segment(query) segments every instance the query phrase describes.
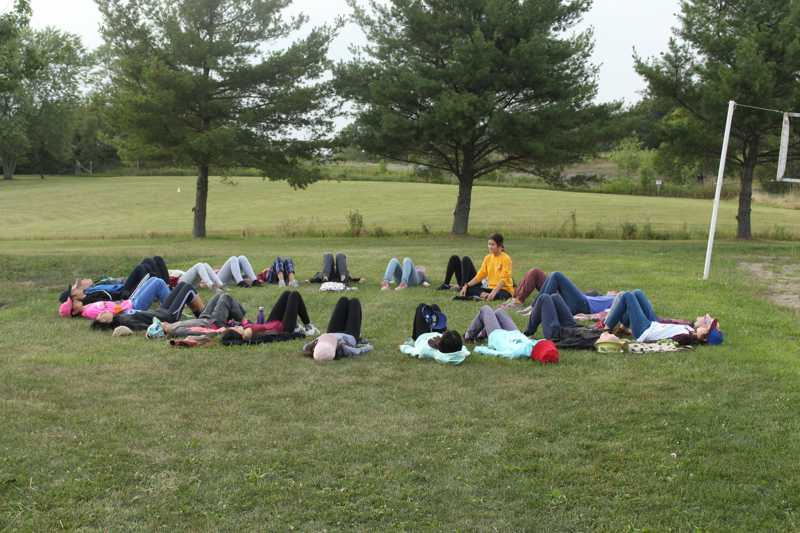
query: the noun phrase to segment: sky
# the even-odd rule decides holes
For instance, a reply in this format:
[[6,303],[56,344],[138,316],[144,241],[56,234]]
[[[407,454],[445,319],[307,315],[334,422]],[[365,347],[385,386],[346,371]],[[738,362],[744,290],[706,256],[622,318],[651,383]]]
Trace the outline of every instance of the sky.
[[[665,50],[673,27],[677,22],[675,14],[679,8],[679,0],[595,0],[593,8],[585,17],[584,25],[593,27],[595,31],[595,45],[594,62],[600,66],[598,101],[623,100],[629,103],[637,101],[645,85],[633,69],[632,58],[634,47],[642,57],[655,56]],[[93,0],[32,0],[34,27],[54,26],[80,35],[88,48],[96,47],[101,41],[98,30],[100,16]],[[291,10],[301,11],[309,16],[312,24],[322,24],[349,12],[345,0],[295,0]],[[348,49],[351,44],[363,42],[364,36],[356,26],[347,26],[331,48],[331,56],[336,59],[346,58],[349,54]],[[0,0],[0,10],[10,8],[13,0]]]

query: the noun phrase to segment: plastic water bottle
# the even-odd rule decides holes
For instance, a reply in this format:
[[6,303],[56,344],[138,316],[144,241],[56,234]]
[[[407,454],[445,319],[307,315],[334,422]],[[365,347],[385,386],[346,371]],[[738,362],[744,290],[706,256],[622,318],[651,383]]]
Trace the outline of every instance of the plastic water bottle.
[[260,306],[258,309],[257,324],[265,324],[265,318],[264,307]]

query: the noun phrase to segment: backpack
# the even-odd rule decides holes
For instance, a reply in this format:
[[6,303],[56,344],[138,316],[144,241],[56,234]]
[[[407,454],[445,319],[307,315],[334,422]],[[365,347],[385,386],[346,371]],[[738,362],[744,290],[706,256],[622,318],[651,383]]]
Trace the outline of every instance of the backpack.
[[592,350],[595,344],[602,334],[601,330],[579,326],[577,327],[562,327],[560,333],[559,339],[554,339],[556,346],[560,349]]
[[412,337],[415,339],[421,334],[434,332],[443,333],[447,330],[447,317],[438,305],[419,304],[415,314]]

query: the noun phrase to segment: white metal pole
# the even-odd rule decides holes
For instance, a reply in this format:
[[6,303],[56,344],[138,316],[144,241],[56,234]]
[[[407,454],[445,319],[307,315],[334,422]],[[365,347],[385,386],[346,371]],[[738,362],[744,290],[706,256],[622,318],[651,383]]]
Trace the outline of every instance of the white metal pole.
[[712,257],[714,244],[723,183],[729,146],[730,136],[736,103],[732,99],[729,103],[726,125],[722,150],[716,186],[715,198],[712,212],[704,272],[704,280],[708,280],[710,276]]

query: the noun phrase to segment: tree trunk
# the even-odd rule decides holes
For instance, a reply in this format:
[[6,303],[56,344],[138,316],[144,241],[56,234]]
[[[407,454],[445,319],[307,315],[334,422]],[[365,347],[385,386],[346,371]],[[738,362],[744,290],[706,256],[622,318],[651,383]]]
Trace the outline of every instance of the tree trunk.
[[467,235],[469,228],[469,219],[471,207],[471,196],[474,180],[471,172],[467,173],[463,173],[459,178],[459,188],[458,197],[454,213],[454,219],[452,229],[452,233],[458,235]]
[[748,240],[752,239],[751,218],[752,190],[754,173],[757,165],[758,153],[760,143],[757,139],[747,144],[741,181],[741,186],[737,219],[738,223],[737,234],[738,239]]
[[206,238],[206,219],[207,207],[208,189],[209,165],[201,165],[199,170],[196,187],[196,201],[194,209],[194,217],[193,238]]
[[4,180],[12,180],[14,176],[16,167],[16,158],[3,158],[2,162],[3,164],[3,172]]

